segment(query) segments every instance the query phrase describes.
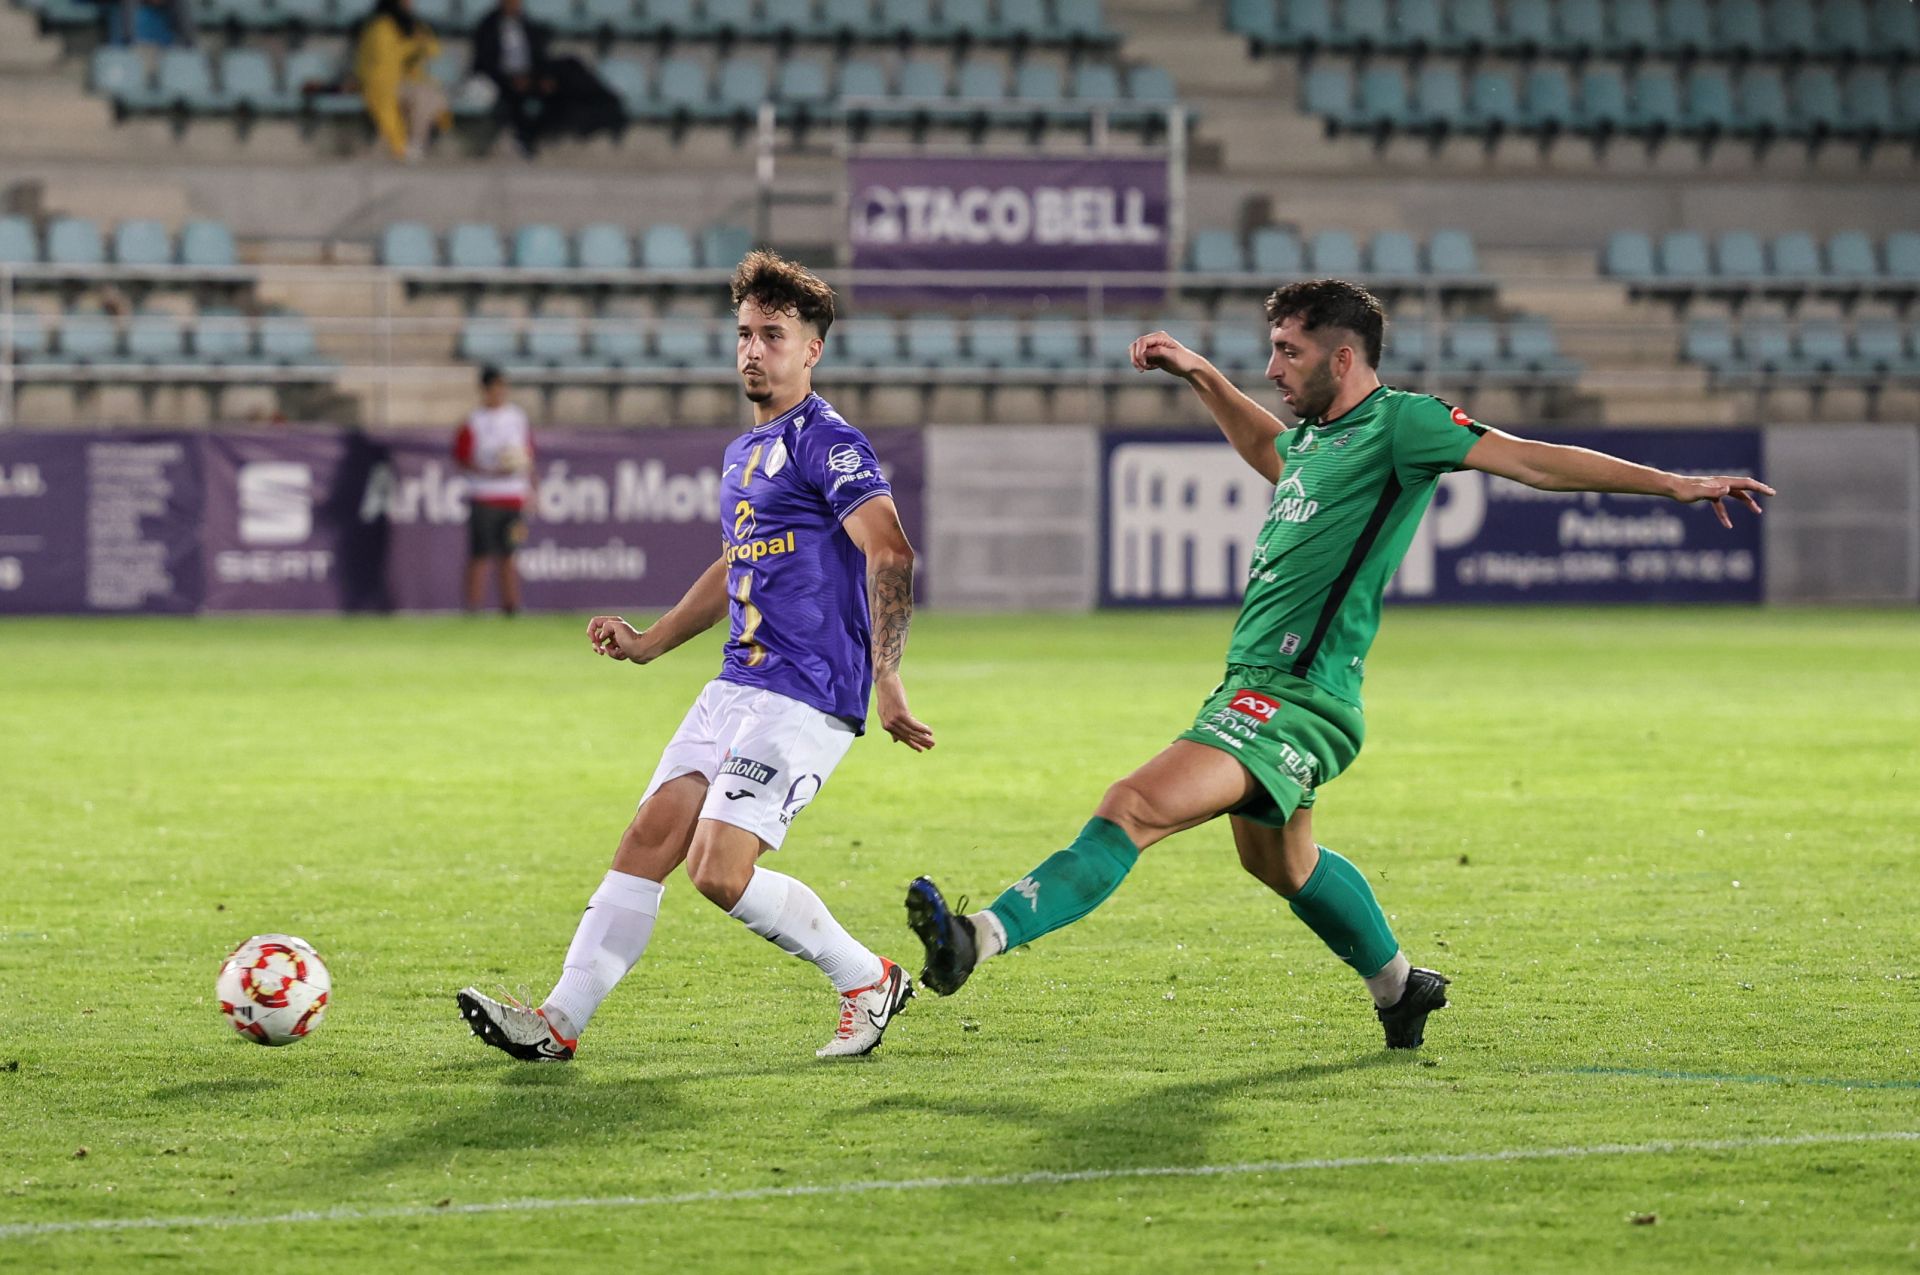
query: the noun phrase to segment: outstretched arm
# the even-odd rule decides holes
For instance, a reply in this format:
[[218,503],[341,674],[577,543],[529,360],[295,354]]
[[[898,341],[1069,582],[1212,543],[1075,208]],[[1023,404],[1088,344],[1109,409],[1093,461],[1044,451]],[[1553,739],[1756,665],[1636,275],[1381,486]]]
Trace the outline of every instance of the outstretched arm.
[[877,715],[888,734],[917,752],[934,747],[933,731],[911,715],[899,670],[912,617],[914,553],[900,523],[896,506],[890,496],[876,495],[849,512],[842,523],[853,542],[866,557],[870,608],[872,615],[872,655]]
[[597,654],[641,664],[648,663],[723,620],[729,611],[726,589],[727,563],[724,557],[712,564],[693,584],[678,603],[644,631],[638,631],[620,616],[606,615],[594,616],[587,627],[590,643]]
[[1137,338],[1130,348],[1130,358],[1136,370],[1163,370],[1188,382],[1234,449],[1269,482],[1278,483],[1283,465],[1273,443],[1287,428],[1270,412],[1238,389],[1206,359],[1187,348],[1162,330]]
[[1492,473],[1540,490],[1628,493],[1667,497],[1681,503],[1709,502],[1723,527],[1732,527],[1725,502],[1735,498],[1757,515],[1763,511],[1754,494],[1775,495],[1774,489],[1752,478],[1740,476],[1688,477],[1633,463],[1588,449],[1524,439],[1489,428],[1463,459],[1463,467]]

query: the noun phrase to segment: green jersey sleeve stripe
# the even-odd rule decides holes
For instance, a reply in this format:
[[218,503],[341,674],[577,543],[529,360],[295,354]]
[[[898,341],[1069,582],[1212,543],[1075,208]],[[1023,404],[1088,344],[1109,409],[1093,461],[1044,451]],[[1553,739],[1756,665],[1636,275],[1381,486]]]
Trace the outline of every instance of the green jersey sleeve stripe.
[[1396,475],[1389,472],[1377,503],[1340,572],[1330,587],[1325,604],[1308,640],[1291,669],[1293,676],[1306,678],[1315,658],[1361,567],[1379,536],[1403,489]]

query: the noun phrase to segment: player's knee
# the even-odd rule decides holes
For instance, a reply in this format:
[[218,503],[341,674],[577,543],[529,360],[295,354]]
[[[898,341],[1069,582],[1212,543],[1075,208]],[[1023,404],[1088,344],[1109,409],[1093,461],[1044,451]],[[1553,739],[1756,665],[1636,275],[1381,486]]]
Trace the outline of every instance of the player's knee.
[[1116,824],[1138,845],[1143,843],[1143,837],[1164,832],[1163,817],[1152,797],[1135,784],[1130,777],[1116,782],[1108,789],[1095,813],[1099,817]]
[[687,859],[687,874],[690,881],[700,893],[722,909],[730,911],[736,906],[751,877],[753,865],[749,861],[742,870],[714,855],[703,855],[696,852]]

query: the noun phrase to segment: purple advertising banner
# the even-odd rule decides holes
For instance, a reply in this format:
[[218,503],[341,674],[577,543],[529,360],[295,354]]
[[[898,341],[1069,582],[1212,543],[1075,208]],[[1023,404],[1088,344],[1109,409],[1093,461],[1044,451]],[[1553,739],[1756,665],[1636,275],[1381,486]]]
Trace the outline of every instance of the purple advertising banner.
[[[467,540],[465,482],[450,458],[448,440],[429,435],[290,432],[161,435],[0,434],[0,613],[431,610],[457,609]],[[538,493],[528,512],[526,541],[516,556],[529,610],[663,609],[675,602],[719,553],[719,460],[731,435],[725,430],[665,429],[619,433],[553,430],[536,433]],[[889,475],[910,539],[923,526],[924,444],[917,429],[880,429],[869,435]]]
[[[995,272],[1008,276],[989,283],[945,285],[907,278],[896,284],[857,284],[858,297],[900,300],[961,291],[1007,300],[1053,297],[1063,301],[1086,298],[1086,284],[1068,279],[1021,281],[1019,274],[1149,274],[1170,268],[1168,172],[1165,158],[1097,155],[1006,157],[924,154],[910,157],[860,157],[848,160],[851,260],[856,271],[927,272]],[[1154,299],[1164,290],[1162,280],[1142,278],[1106,289],[1105,300],[1130,302]]]
[[[1540,491],[1474,470],[1445,475],[1386,595],[1389,599],[1451,603],[1476,602],[1719,602],[1758,603],[1762,597],[1762,537],[1758,518],[1735,513],[1733,530],[1722,529],[1706,507],[1683,507],[1652,497]],[[1102,606],[1235,605],[1242,595],[1250,549],[1275,492],[1213,432],[1157,435],[1111,433],[1105,438]],[[1761,475],[1761,436],[1754,428],[1711,430],[1589,430],[1543,433],[1547,440],[1592,448],[1675,472]]]

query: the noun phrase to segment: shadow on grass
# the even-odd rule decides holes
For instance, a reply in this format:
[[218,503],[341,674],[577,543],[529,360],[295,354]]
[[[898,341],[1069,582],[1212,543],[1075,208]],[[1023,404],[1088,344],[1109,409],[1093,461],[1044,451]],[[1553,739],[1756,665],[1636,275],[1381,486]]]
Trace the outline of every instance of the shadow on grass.
[[148,1092],[148,1099],[156,1105],[183,1103],[227,1103],[246,1100],[269,1092],[280,1087],[282,1083],[279,1079],[268,1077],[229,1077],[197,1080],[156,1087]]

